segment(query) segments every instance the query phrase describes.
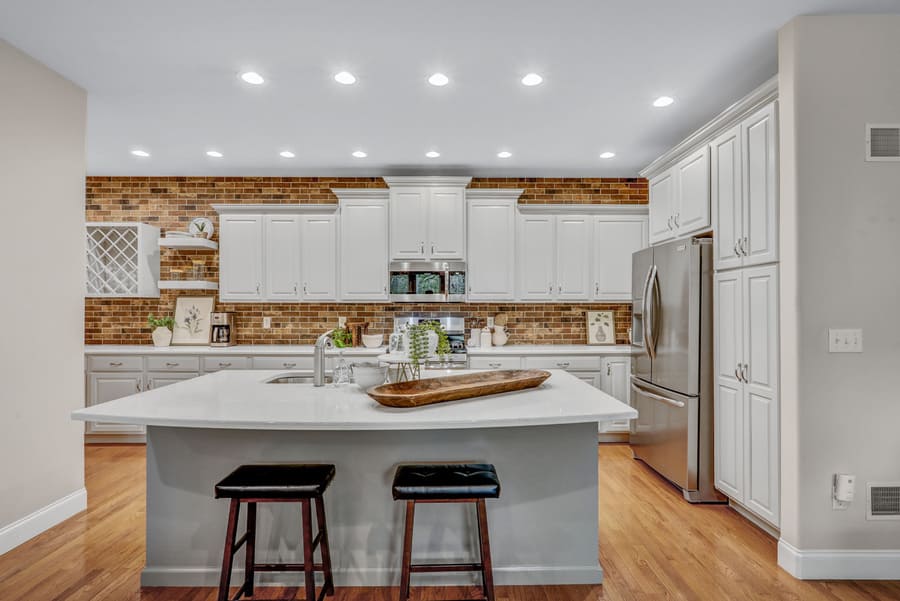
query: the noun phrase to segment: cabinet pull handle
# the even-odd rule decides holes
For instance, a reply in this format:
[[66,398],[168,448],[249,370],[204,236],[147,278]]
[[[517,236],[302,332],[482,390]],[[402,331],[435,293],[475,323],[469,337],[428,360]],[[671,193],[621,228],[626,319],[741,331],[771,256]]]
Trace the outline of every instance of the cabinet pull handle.
[[424,252],[424,242],[423,242],[421,243],[420,244],[420,254],[422,255],[426,254]]
[[435,253],[435,249],[434,251],[435,246],[433,243],[431,246],[431,255],[433,256]]
[[497,368],[501,367],[502,364],[499,362],[491,362],[493,363],[489,363],[489,367],[496,369]]
[[387,287],[385,284],[383,287],[383,294],[387,295]]
[[595,296],[599,296],[599,282],[595,282]]
[[748,364],[744,363],[741,369],[741,372],[742,378],[745,383],[749,383],[748,373],[749,369],[749,368]]
[[233,364],[230,362],[220,362],[218,363],[219,367],[224,368],[230,367]]
[[680,227],[680,222],[679,224],[680,218],[680,213],[676,213],[673,217],[674,224],[676,228]]
[[114,362],[109,362],[109,366],[112,367],[119,367],[123,365],[123,363],[118,361]]
[[140,379],[139,378],[136,382],[136,388],[138,392],[142,392],[142,383]]
[[749,246],[749,242],[747,237],[743,237],[741,240],[741,246],[742,254],[745,256],[749,256],[748,248]]
[[669,230],[673,230],[672,220],[673,218],[674,217],[670,216],[667,221],[667,225]]
[[611,364],[608,364],[607,367],[607,376],[611,376]]
[[307,295],[308,287],[307,283],[304,283],[303,286],[303,295],[305,296]]
[[294,362],[284,362],[283,365],[283,367],[287,368],[291,368],[296,366],[296,363]]
[[166,367],[176,367],[180,365],[180,363],[176,362],[166,362]]
[[741,374],[741,365],[739,362],[736,367],[734,373],[737,380],[742,382],[743,380]]
[[298,291],[298,286],[295,282],[293,289],[294,294],[297,295]]
[[148,390],[152,390],[153,388],[153,380],[151,379],[152,380],[148,380],[147,387]]
[[736,239],[733,247],[734,253],[738,257],[742,255],[741,243],[741,239]]
[[569,367],[570,366],[570,362],[557,362],[557,367],[562,368],[564,369]]
[[257,283],[256,288],[256,294],[259,295],[260,293],[260,285],[261,284]]
[[551,282],[548,286],[549,290],[549,293],[552,294],[553,290],[553,285]]

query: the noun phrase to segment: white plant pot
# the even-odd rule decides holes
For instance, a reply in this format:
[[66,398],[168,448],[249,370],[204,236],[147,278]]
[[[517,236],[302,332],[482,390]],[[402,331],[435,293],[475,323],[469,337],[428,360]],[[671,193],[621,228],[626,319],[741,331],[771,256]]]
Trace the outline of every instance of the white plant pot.
[[[427,338],[428,342],[427,347],[427,357],[433,357],[436,352],[439,340],[438,333],[431,331],[427,331]],[[410,346],[408,333],[404,332],[402,340],[402,347],[404,351],[408,353]]]
[[172,338],[172,331],[168,328],[164,326],[159,326],[153,330],[152,335],[154,346],[159,347],[166,347],[170,346]]

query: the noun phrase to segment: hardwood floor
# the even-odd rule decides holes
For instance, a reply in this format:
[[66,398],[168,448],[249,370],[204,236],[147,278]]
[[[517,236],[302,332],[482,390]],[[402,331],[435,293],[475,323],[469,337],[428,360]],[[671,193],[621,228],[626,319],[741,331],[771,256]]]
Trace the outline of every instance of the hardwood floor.
[[[776,542],[725,506],[688,506],[677,492],[631,456],[627,445],[600,445],[600,555],[605,574],[604,586],[498,587],[497,601],[696,600],[779,599],[805,601],[886,601],[900,599],[900,582],[798,582],[776,566]],[[0,600],[213,601],[216,590],[195,588],[140,589],[139,578],[144,552],[144,446],[89,446],[86,450],[86,478],[89,495],[88,510],[0,557]],[[337,589],[334,601],[394,601],[398,589]],[[474,591],[431,588],[415,590],[414,599],[421,601],[462,597]],[[258,588],[255,599],[302,598],[302,592],[295,589]]]

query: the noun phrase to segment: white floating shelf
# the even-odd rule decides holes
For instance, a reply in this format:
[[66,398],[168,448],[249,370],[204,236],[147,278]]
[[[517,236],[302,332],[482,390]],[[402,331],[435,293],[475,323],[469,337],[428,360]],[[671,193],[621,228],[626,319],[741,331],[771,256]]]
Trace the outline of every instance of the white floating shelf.
[[159,289],[190,290],[218,290],[218,286],[217,282],[202,280],[159,280],[158,285]]
[[214,250],[218,249],[218,243],[204,238],[186,237],[161,237],[159,240],[159,246],[162,247],[178,249],[205,249]]

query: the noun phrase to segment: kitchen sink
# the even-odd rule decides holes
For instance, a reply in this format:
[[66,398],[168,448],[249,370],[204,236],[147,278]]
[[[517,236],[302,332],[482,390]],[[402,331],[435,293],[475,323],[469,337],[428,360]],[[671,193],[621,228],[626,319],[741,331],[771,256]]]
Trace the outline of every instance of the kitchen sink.
[[[263,382],[267,384],[312,384],[314,380],[313,374],[299,373],[288,373],[286,374],[279,375]],[[331,374],[326,374],[324,378],[324,383],[332,383],[333,380]]]

